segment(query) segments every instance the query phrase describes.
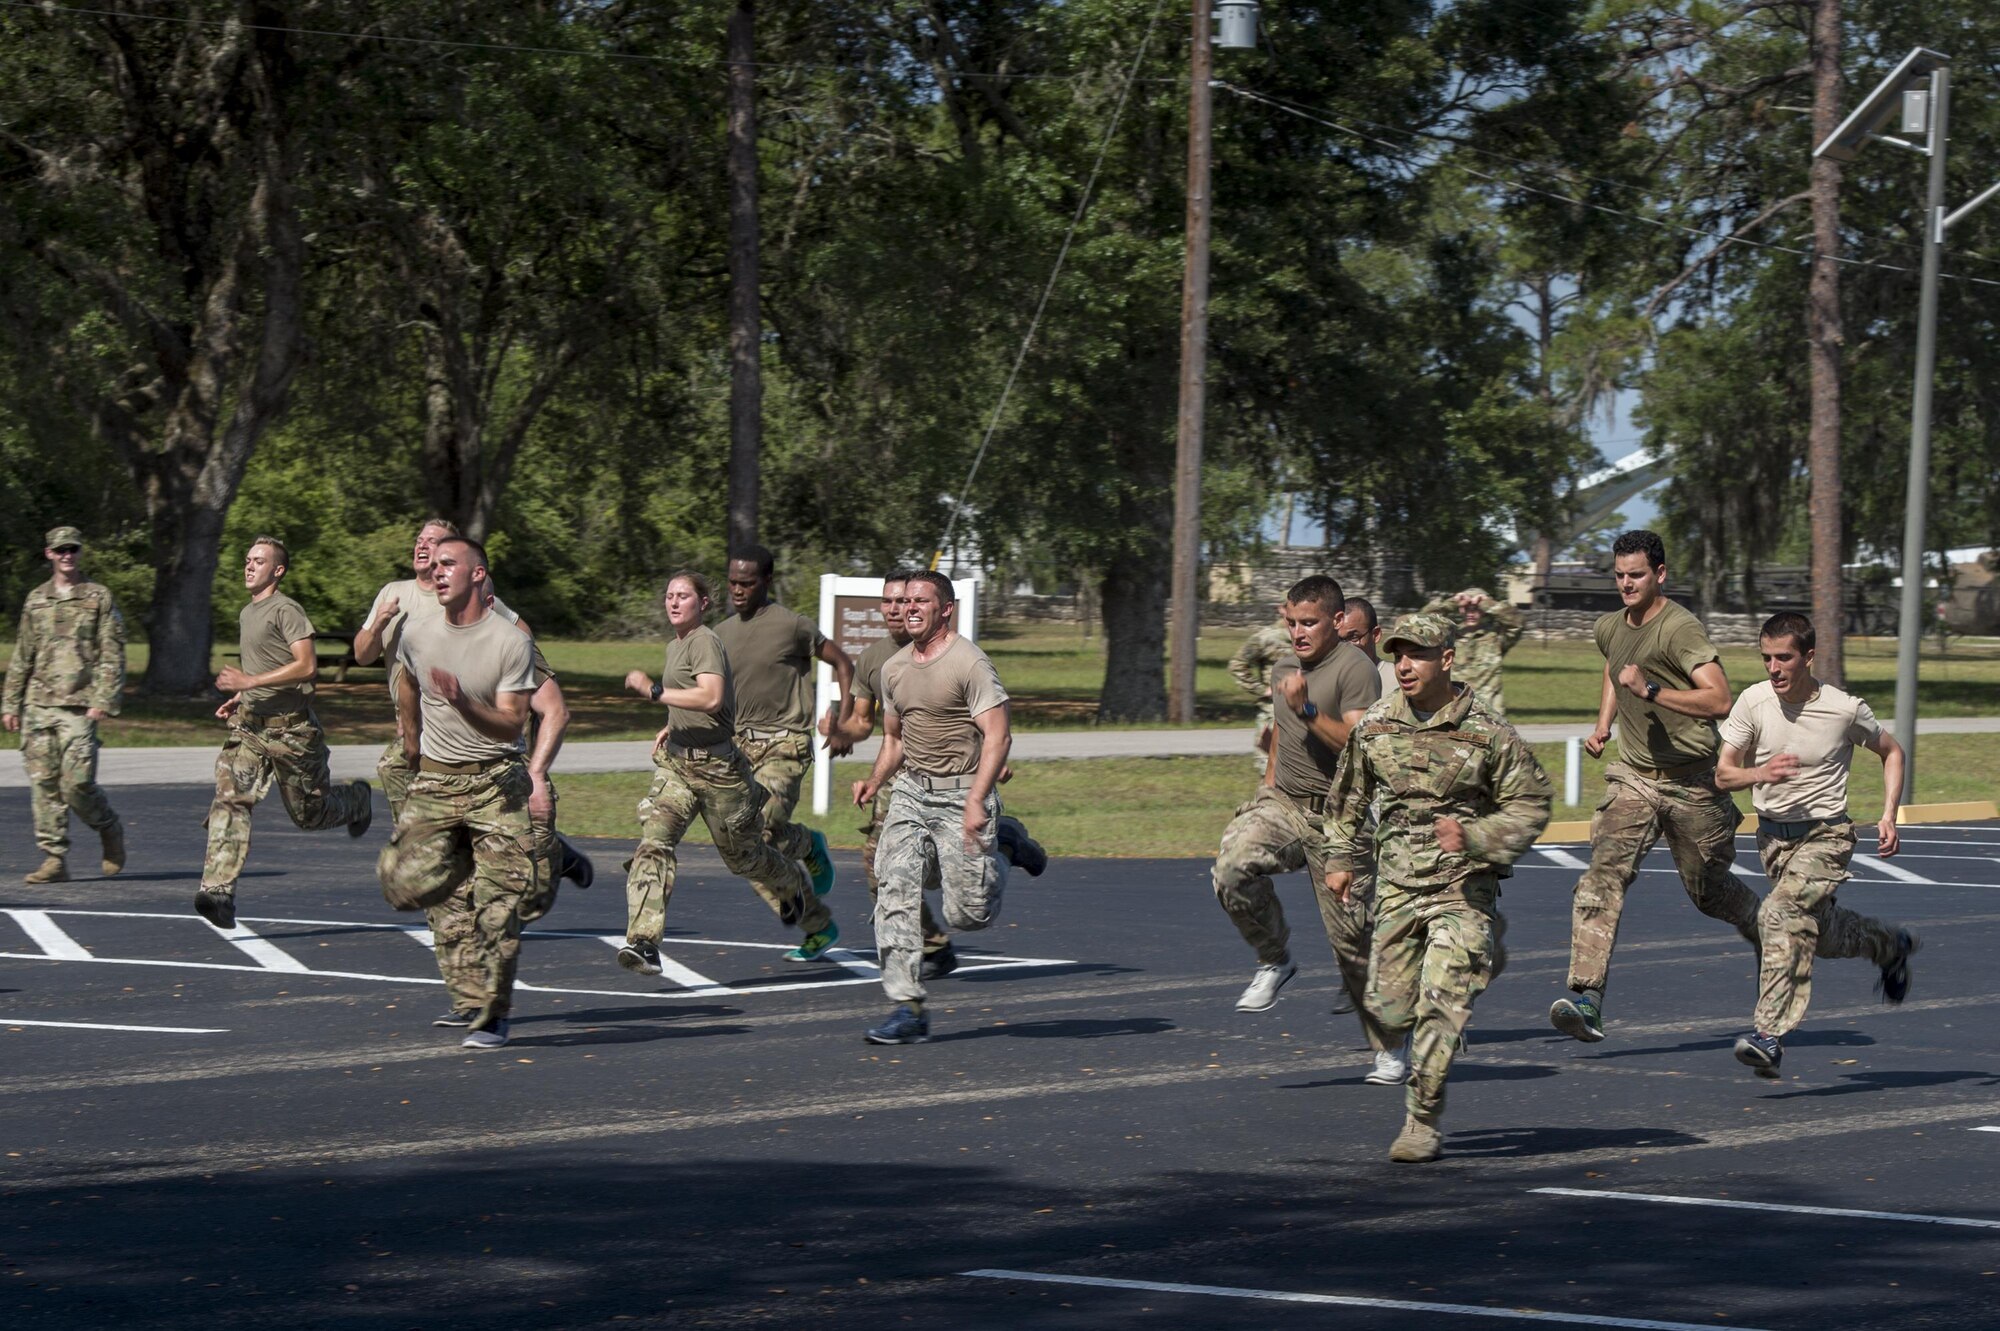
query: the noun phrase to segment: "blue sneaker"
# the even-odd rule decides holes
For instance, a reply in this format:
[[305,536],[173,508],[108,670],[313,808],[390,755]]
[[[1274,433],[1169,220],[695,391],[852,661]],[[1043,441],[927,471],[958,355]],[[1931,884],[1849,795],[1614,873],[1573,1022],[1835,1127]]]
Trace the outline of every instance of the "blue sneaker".
[[1589,991],[1557,1000],[1550,1008],[1550,1021],[1557,1030],[1582,1042],[1591,1043],[1602,1041],[1606,1036],[1601,1023],[1601,1011],[1597,1000]]
[[500,1018],[484,1028],[473,1028],[461,1041],[461,1047],[477,1050],[493,1050],[505,1047],[510,1040],[510,1021],[506,1018]]
[[1920,941],[1906,929],[1897,929],[1895,956],[1890,963],[1881,967],[1876,989],[1884,1000],[1892,1005],[1902,1003],[1908,995],[1911,981],[1909,959],[1921,946]]
[[1734,1054],[1738,1061],[1752,1068],[1759,1077],[1774,1080],[1779,1078],[1778,1070],[1782,1057],[1782,1046],[1778,1037],[1757,1032],[1738,1038],[1734,1047]]
[[831,920],[823,931],[807,935],[800,945],[782,954],[784,960],[795,962],[809,962],[821,959],[823,955],[839,938],[839,926]]
[[899,1005],[881,1025],[867,1030],[863,1035],[867,1043],[882,1045],[903,1045],[926,1043],[929,1039],[927,1015],[916,1012],[906,1005]]
[[835,866],[831,860],[828,842],[824,835],[817,830],[809,830],[808,834],[811,844],[811,853],[806,863],[815,896],[825,896],[833,889],[836,879]]

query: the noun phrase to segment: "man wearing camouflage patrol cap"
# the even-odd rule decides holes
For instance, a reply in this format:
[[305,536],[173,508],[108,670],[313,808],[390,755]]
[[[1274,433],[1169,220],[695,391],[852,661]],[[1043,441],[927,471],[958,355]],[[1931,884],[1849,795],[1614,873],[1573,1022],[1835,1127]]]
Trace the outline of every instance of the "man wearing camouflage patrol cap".
[[1503,601],[1495,601],[1484,589],[1472,586],[1450,597],[1438,596],[1422,607],[1421,613],[1444,616],[1454,622],[1454,681],[1474,690],[1497,718],[1505,720],[1501,658],[1517,644],[1527,627],[1519,609]]
[[117,874],[126,862],[122,825],[96,781],[97,722],[119,712],[125,669],[125,627],[110,590],[84,578],[81,569],[83,536],[75,526],[62,525],[47,531],[45,552],[54,576],[27,596],[6,678],[0,721],[7,731],[23,731],[22,758],[30,780],[35,841],[46,858],[24,878],[31,885],[68,880],[69,813],[74,810],[102,839],[102,873]]
[[1493,976],[1497,947],[1494,919],[1500,878],[1548,824],[1552,802],[1550,782],[1529,748],[1472,690],[1452,683],[1454,625],[1444,616],[1420,613],[1399,619],[1382,644],[1396,664],[1400,691],[1375,703],[1354,729],[1328,797],[1325,888],[1344,901],[1353,889],[1355,866],[1366,856],[1369,807],[1379,797],[1379,829],[1374,838],[1377,899],[1366,1005],[1392,1040],[1408,1034],[1411,1044],[1406,1123],[1389,1151],[1393,1161],[1422,1163],[1439,1157],[1446,1076],[1475,999]]

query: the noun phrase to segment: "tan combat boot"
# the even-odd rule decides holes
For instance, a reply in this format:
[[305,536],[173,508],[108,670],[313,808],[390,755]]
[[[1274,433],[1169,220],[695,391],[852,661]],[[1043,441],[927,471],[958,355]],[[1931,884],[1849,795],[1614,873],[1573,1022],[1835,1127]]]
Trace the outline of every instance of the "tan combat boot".
[[24,882],[31,884],[40,884],[69,881],[65,859],[59,856],[51,855],[45,858],[41,866],[24,876]]
[[1406,1118],[1405,1124],[1390,1148],[1391,1161],[1405,1163],[1429,1162],[1438,1159],[1441,1154],[1441,1133],[1433,1126],[1423,1123],[1412,1116]]
[[101,831],[102,850],[101,871],[106,876],[115,875],[121,871],[126,861],[126,850],[121,821],[115,821]]

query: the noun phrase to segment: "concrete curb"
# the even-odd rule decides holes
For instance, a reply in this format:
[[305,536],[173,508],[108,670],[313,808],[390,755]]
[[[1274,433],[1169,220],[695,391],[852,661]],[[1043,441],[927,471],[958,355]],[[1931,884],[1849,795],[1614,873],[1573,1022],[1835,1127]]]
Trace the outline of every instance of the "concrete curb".
[[[1904,805],[1899,808],[1897,820],[1899,826],[1965,821],[1978,821],[2000,818],[2000,805],[1993,801],[1966,801],[1960,802]],[[1590,820],[1574,820],[1550,823],[1535,843],[1586,843],[1590,840]],[[1744,817],[1738,828],[1739,833],[1753,833],[1757,827],[1756,816]]]

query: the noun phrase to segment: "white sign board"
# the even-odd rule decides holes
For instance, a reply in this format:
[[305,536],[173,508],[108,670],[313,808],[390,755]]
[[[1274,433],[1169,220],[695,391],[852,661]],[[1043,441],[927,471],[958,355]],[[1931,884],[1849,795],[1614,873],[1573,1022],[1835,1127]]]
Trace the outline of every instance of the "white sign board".
[[[820,584],[819,628],[855,661],[871,643],[887,636],[887,627],[880,611],[883,578],[823,575]],[[813,736],[815,759],[812,778],[812,811],[823,816],[830,810],[832,776],[831,761],[824,741],[815,728]],[[969,579],[953,579],[958,608],[954,624],[955,630],[970,640],[977,641],[978,583]],[[823,717],[837,699],[831,667],[822,661],[817,667],[815,717]]]

